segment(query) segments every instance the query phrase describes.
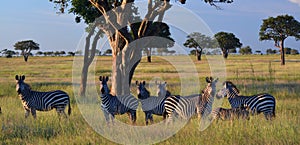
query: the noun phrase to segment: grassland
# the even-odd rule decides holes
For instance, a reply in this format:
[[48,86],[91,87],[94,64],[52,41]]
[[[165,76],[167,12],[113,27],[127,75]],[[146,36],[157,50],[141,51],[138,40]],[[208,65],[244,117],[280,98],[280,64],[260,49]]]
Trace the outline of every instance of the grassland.
[[[0,58],[0,104],[3,113],[0,116],[0,144],[115,144],[97,133],[84,119],[77,105],[72,84],[72,77],[73,57],[30,57],[28,62],[24,62],[22,58]],[[271,122],[266,121],[262,115],[254,116],[248,121],[242,120],[213,122],[205,131],[199,131],[198,126],[197,119],[193,118],[187,125],[176,134],[168,139],[157,144],[269,144],[300,144],[300,105],[300,101],[299,97],[300,91],[300,55],[287,55],[287,66],[280,66],[279,55],[247,55],[245,56],[230,56],[226,61],[226,79],[234,82],[240,89],[242,94],[246,95],[250,95],[263,92],[267,92],[275,96],[277,100],[276,113],[276,119]],[[67,91],[71,98],[72,113],[69,119],[65,119],[59,120],[55,111],[45,112],[37,112],[37,119],[35,120],[31,117],[25,119],[21,102],[15,90],[15,80],[14,78],[16,74],[26,74],[26,83],[29,83],[34,90],[43,91],[59,89]],[[149,82],[158,77],[168,82],[168,89],[175,94],[180,94],[180,82],[176,68],[172,64],[165,59],[181,61],[180,56],[169,56],[167,57],[153,57],[153,62],[148,64],[144,58],[136,70],[133,80],[145,80]],[[95,74],[94,78],[96,81],[99,75],[110,75],[111,69],[111,57],[97,57],[95,68]],[[208,62],[205,58],[200,62],[195,61],[194,57],[191,57],[197,71],[199,80],[203,85],[205,76],[211,76]],[[144,125],[144,114],[139,109],[138,116],[137,125]],[[128,123],[127,115],[117,116],[118,120]],[[224,100],[223,107],[229,107],[227,100]],[[162,117],[155,117],[156,122],[160,121]],[[134,86],[131,91],[135,94]],[[185,67],[189,67],[190,63],[187,63]],[[154,93],[155,89],[150,91]]]

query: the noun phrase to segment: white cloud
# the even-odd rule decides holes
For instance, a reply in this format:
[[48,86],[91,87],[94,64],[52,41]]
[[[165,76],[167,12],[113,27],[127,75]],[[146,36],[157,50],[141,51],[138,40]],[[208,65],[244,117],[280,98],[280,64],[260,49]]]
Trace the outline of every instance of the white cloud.
[[290,2],[298,4],[300,7],[300,0],[289,0]]

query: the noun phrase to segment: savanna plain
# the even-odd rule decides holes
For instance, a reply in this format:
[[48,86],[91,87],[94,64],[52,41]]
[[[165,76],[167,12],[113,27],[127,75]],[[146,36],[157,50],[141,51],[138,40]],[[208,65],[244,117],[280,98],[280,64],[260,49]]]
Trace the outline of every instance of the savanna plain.
[[[98,134],[86,121],[82,115],[76,100],[78,90],[74,90],[73,83],[73,63],[74,57],[29,57],[28,62],[24,62],[23,57],[16,57],[12,58],[0,58],[0,106],[2,109],[0,116],[0,144],[116,144]],[[179,144],[300,144],[300,66],[300,55],[286,55],[286,66],[281,66],[279,61],[280,55],[234,55],[225,60],[226,68],[226,79],[235,83],[240,90],[242,95],[252,95],[265,92],[273,95],[276,99],[276,118],[271,121],[265,120],[263,114],[251,116],[250,120],[214,121],[204,130],[200,131],[197,117],[191,119],[179,132],[167,139],[156,144],[168,144],[172,145]],[[134,84],[135,80],[144,80],[148,83],[153,83],[154,78],[167,82],[168,88],[172,94],[180,94],[183,89],[189,91],[189,87],[185,88],[181,88],[180,74],[188,74],[176,68],[176,65],[186,66],[188,70],[191,64],[196,71],[196,79],[192,74],[186,78],[199,80],[202,90],[205,85],[205,77],[211,76],[211,67],[208,60],[203,55],[203,60],[199,62],[192,56],[190,56],[191,62],[184,64],[181,56],[153,56],[153,63],[148,63],[144,57],[135,72],[131,87],[131,91],[136,97],[136,88]],[[47,112],[37,112],[37,120],[31,116],[25,119],[22,104],[15,89],[15,75],[26,75],[25,82],[30,84],[32,89],[37,91],[64,90],[70,95],[71,100],[72,114],[68,119],[59,119],[57,114],[54,110]],[[98,56],[95,60],[92,67],[91,76],[95,83],[87,85],[99,89],[99,82],[98,77],[101,75],[110,76],[111,72],[111,56]],[[142,127],[145,123],[144,116],[140,106],[137,112],[137,125]],[[127,114],[115,117],[120,121],[130,124]],[[229,108],[230,106],[226,98],[222,102],[222,107]],[[162,116],[154,116],[155,123],[162,121]],[[155,88],[150,88],[151,94],[155,95]],[[88,90],[86,97],[91,97]],[[100,105],[94,109],[100,109]],[[92,114],[95,116],[103,114]],[[99,93],[98,96],[92,96],[99,98]]]

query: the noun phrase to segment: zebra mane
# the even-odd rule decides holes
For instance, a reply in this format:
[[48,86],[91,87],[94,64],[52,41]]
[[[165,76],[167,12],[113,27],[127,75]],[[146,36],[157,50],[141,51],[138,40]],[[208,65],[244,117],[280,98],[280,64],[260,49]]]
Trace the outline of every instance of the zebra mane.
[[233,90],[239,94],[240,92],[238,88],[235,86],[237,85],[235,85],[230,81],[226,81],[223,83],[226,83],[226,87],[228,85],[230,85]]

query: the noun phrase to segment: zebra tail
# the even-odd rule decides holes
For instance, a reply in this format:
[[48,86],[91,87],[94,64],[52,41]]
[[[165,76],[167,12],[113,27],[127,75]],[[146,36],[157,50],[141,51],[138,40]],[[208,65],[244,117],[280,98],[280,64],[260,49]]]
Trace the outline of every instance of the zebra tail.
[[70,101],[69,99],[68,108],[68,114],[70,117],[71,111]]

